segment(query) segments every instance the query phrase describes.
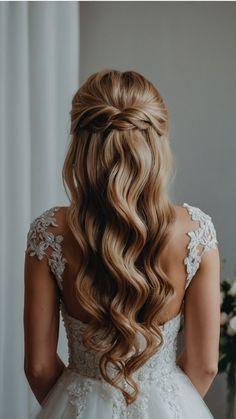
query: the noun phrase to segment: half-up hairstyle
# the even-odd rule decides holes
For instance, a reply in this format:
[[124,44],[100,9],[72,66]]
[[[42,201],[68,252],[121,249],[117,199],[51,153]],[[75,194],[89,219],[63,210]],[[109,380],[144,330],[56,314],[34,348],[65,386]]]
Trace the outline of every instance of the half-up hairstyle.
[[[75,283],[76,296],[80,305],[92,317],[83,335],[84,346],[101,354],[99,366],[102,377],[109,383],[122,391],[128,404],[136,400],[139,388],[132,376],[133,372],[142,366],[163,344],[162,330],[158,325],[159,316],[175,292],[165,273],[161,264],[161,254],[168,242],[170,226],[175,218],[174,206],[168,197],[167,186],[172,167],[172,158],[168,138],[168,112],[160,93],[151,82],[135,71],[122,72],[111,69],[105,69],[91,75],[73,96],[71,113],[71,139],[63,167],[62,176],[65,189],[70,201],[67,216],[67,222],[78,244],[79,249],[78,260],[80,264]],[[118,384],[123,378],[133,390],[131,394]],[[146,344],[142,352],[138,346],[137,335],[142,335]],[[99,328],[103,333],[103,338],[95,344],[93,338]],[[111,364],[117,373],[115,377],[109,376],[107,367]]]

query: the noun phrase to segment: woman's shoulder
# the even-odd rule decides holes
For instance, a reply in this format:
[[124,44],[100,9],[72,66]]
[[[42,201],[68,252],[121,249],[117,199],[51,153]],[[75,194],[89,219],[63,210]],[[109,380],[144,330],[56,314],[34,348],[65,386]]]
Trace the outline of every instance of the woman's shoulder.
[[204,209],[204,210],[198,206],[188,203],[184,202],[183,204],[176,204],[174,205],[177,217],[188,220],[197,221],[201,223],[212,222],[212,217],[209,212]]
[[29,224],[29,229],[27,234],[27,238],[28,242],[34,239],[42,240],[51,235],[58,234],[62,235],[66,230],[66,215],[68,207],[55,205],[40,212],[33,217]]
[[68,207],[67,206],[63,206],[55,205],[40,212],[35,216],[31,222],[31,224],[33,223],[42,222],[46,225],[51,225],[55,226],[55,227],[59,225],[66,219],[66,215]]
[[196,244],[198,241],[205,245],[206,249],[207,247],[215,247],[218,242],[217,240],[216,229],[212,217],[208,211],[204,210],[199,206],[184,202],[182,205],[175,205],[176,217],[176,225],[181,226],[182,232],[187,233],[191,240],[191,245],[195,240]]
[[181,235],[186,233],[189,235],[194,235],[198,234],[200,236],[204,237],[212,238],[212,240],[216,241],[216,230],[211,214],[207,211],[194,204],[185,202],[182,204],[178,204],[174,205],[175,210],[176,214],[175,221],[173,228]]

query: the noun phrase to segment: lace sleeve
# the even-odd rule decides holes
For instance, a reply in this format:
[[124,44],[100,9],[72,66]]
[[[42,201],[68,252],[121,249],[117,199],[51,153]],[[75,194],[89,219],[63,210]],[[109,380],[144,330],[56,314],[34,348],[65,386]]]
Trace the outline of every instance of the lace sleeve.
[[59,288],[62,289],[62,274],[64,270],[66,259],[62,255],[62,248],[61,243],[63,240],[63,235],[55,235],[51,232],[47,230],[48,226],[59,227],[54,216],[54,213],[59,210],[59,207],[52,207],[51,209],[47,210],[37,217],[31,222],[29,230],[27,234],[27,240],[25,253],[33,257],[35,256],[39,260],[43,260],[44,257],[46,257],[50,268],[53,274],[55,275]]
[[202,256],[205,252],[217,247],[218,242],[217,240],[216,231],[211,217],[198,208],[189,205],[184,202],[184,206],[188,211],[191,216],[192,220],[199,221],[199,227],[195,230],[188,232],[190,238],[188,246],[188,254],[184,260],[184,263],[186,267],[187,275],[187,280],[185,285],[185,289],[187,288],[198,269],[201,261]]

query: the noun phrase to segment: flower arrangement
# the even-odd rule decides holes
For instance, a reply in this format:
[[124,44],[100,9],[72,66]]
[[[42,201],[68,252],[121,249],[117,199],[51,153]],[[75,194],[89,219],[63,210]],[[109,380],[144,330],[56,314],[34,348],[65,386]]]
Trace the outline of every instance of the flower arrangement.
[[227,406],[226,419],[235,419],[236,417],[235,405],[236,389],[236,280],[225,279],[221,281],[221,324],[220,339],[219,352],[218,373],[223,373],[224,371],[227,375]]

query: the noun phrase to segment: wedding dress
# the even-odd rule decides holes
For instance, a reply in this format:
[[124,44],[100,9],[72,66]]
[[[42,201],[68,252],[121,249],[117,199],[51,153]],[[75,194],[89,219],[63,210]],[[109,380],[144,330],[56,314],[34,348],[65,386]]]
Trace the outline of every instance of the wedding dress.
[[[161,326],[164,336],[164,346],[132,375],[139,386],[139,393],[135,402],[127,406],[122,392],[109,384],[101,377],[98,365],[99,357],[95,352],[86,350],[82,342],[82,333],[87,324],[69,315],[62,300],[60,300],[60,310],[68,341],[69,360],[68,365],[43,401],[42,406],[38,405],[31,414],[30,419],[188,419],[209,419],[213,417],[208,407],[188,377],[176,363],[177,337],[183,317],[182,311]],[[59,289],[62,290],[62,274],[67,260],[63,257],[61,243],[63,239],[62,235],[57,236],[47,230],[48,225],[57,226],[54,216],[59,207],[53,207],[43,213],[32,222],[27,237],[27,247],[26,252],[41,259],[49,245],[53,250],[48,261],[57,282]],[[204,252],[215,247],[217,243],[216,232],[211,217],[198,208],[185,203],[183,205],[188,211],[192,219],[199,221],[199,228],[188,232],[189,238],[188,251],[184,260],[187,274],[185,288],[186,290],[198,269]],[[200,244],[203,250],[200,255],[197,249]],[[127,389],[127,383],[122,381],[122,386]],[[99,330],[94,338],[99,339]],[[140,348],[143,342],[140,338]]]

